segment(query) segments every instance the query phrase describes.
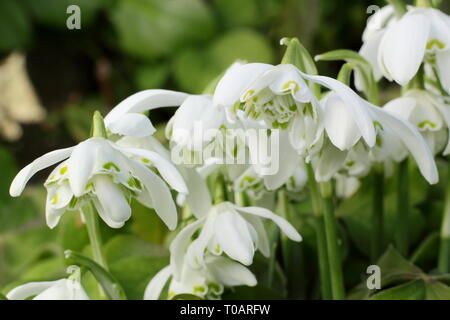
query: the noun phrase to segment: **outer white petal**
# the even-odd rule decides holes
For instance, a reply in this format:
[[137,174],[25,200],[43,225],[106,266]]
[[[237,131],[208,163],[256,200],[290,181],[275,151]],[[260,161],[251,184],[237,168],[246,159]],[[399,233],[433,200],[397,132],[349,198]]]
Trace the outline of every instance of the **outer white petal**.
[[105,140],[102,138],[91,138],[77,145],[73,151],[72,154],[67,163],[68,167],[68,177],[70,186],[75,196],[79,197],[84,194],[87,183],[92,174],[98,150],[102,145]]
[[415,128],[409,123],[399,118],[394,114],[376,107],[374,106],[370,106],[374,114],[379,118],[381,123],[390,127],[402,141],[414,157],[418,165],[420,171],[424,177],[430,184],[434,184],[438,182],[438,174],[433,155],[427,144],[416,128]]
[[287,237],[294,241],[300,242],[302,239],[301,235],[297,231],[288,221],[281,217],[275,214],[271,211],[267,209],[258,207],[244,207],[234,206],[234,208],[240,212],[242,212],[253,215],[272,220],[281,230]]
[[213,104],[216,106],[230,107],[235,103],[240,100],[241,96],[247,91],[252,83],[261,75],[267,71],[271,70],[275,66],[267,64],[259,63],[240,64],[236,63],[231,66],[226,72],[217,85],[215,91],[213,99]]
[[31,163],[22,169],[16,176],[12,182],[9,191],[11,196],[15,197],[19,196],[22,192],[25,186],[31,177],[37,172],[63,160],[69,157],[75,147],[71,147],[69,148],[61,149],[50,152],[36,159]]
[[149,110],[162,107],[179,106],[188,96],[188,94],[174,91],[157,89],[153,90],[147,90],[139,92],[125,99],[112,109],[104,119],[107,128],[113,122],[121,118],[125,113],[140,113]]
[[181,276],[182,271],[186,253],[188,247],[191,243],[191,239],[194,234],[201,226],[205,222],[205,218],[202,218],[188,225],[181,230],[177,235],[172,242],[170,246],[170,264],[172,268],[174,277],[175,279],[179,280]]
[[211,257],[207,260],[208,266],[208,270],[217,281],[218,282],[223,284],[226,286],[237,286],[241,285],[254,286],[258,283],[254,275],[249,269],[242,265],[238,263],[228,259],[224,257]]
[[345,106],[345,103],[335,94],[332,93],[326,96],[322,102],[324,107],[324,125],[329,138],[334,145],[341,150],[349,150],[357,143],[361,136],[361,134],[357,125],[353,118],[353,114],[351,114],[351,110]]
[[123,224],[131,217],[131,209],[129,204],[123,193],[122,189],[111,180],[112,179],[105,175],[97,175],[91,179],[94,185],[95,193],[104,211],[109,217],[112,221]]
[[148,284],[145,290],[144,295],[144,300],[158,300],[164,287],[172,274],[172,270],[170,265],[169,265],[159,271],[151,280]]
[[347,150],[344,151],[340,150],[330,143],[329,143],[322,149],[315,171],[315,177],[317,181],[321,182],[325,181],[329,181],[343,166],[345,160],[347,156],[348,152]]
[[142,149],[132,148],[122,148],[114,145],[112,146],[125,153],[127,153],[150,160],[152,165],[156,168],[164,179],[172,188],[181,193],[187,194],[188,190],[186,185],[182,176],[173,164],[157,153],[152,151]]
[[269,251],[271,250],[269,240],[264,224],[260,218],[256,216],[250,215],[245,215],[245,217],[244,217],[254,228],[258,238],[258,248],[262,254],[266,257],[269,257],[271,252]]
[[396,99],[392,100],[383,106],[383,109],[393,113],[395,114],[406,121],[408,120],[411,114],[416,106],[416,101],[414,98],[408,97],[401,97]]
[[108,124],[108,129],[113,133],[126,136],[139,137],[144,137],[152,135],[156,130],[148,117],[142,114],[134,113],[129,113],[123,115],[118,119]]
[[450,105],[442,101],[438,100],[437,100],[435,104],[436,108],[439,110],[443,117],[448,130],[447,144],[443,153],[444,156],[450,154]]
[[216,237],[223,251],[231,258],[240,262],[245,265],[249,265],[252,263],[255,249],[248,222],[237,213],[232,211],[228,211],[219,212],[215,224],[215,231]]
[[[380,30],[373,33],[363,44],[359,52],[361,56],[363,56],[369,63],[371,65],[375,80],[379,80],[382,76],[380,68],[378,64],[378,53],[381,42],[385,32],[385,30]],[[363,91],[361,76],[360,72],[355,72],[355,84],[359,91]]]
[[364,139],[369,146],[370,147],[374,146],[376,138],[375,129],[369,112],[365,104],[366,102],[361,98],[350,88],[341,82],[331,78],[322,76],[313,76],[302,73],[303,77],[328,88],[338,95],[353,116],[353,118],[357,125]]
[[439,74],[439,78],[444,89],[450,94],[450,48],[449,50],[441,52],[437,52],[436,55],[436,64]]
[[162,179],[160,178],[151,170],[143,165],[135,161],[130,161],[130,167],[132,167],[133,171],[143,184],[149,193],[152,200],[153,207],[158,215],[168,227],[171,231],[176,228],[178,217],[176,207],[169,189]]
[[297,152],[292,146],[289,139],[289,132],[282,131],[280,134],[279,149],[279,154],[273,154],[271,158],[273,164],[276,160],[278,163],[278,168],[277,173],[272,175],[268,175],[264,176],[264,181],[265,187],[269,190],[275,190],[279,188],[286,183],[289,178],[293,175],[300,162],[300,157]]
[[391,77],[398,83],[403,86],[407,84],[414,76],[417,72],[424,57],[427,42],[430,31],[430,22],[421,14],[404,15],[400,20],[394,23],[387,30],[381,42],[379,52],[379,64],[385,68],[385,75],[388,79]]
[[9,300],[24,300],[29,297],[37,295],[51,287],[65,279],[60,280],[43,282],[30,282],[19,286],[13,289],[6,295]]
[[182,171],[183,175],[188,186],[189,193],[186,196],[186,200],[197,219],[204,217],[208,212],[211,208],[211,204],[212,202],[210,193],[207,185],[205,180],[201,176],[195,169],[188,168],[184,168]]
[[90,300],[79,282],[68,279],[62,279],[52,286],[35,297],[33,300]]

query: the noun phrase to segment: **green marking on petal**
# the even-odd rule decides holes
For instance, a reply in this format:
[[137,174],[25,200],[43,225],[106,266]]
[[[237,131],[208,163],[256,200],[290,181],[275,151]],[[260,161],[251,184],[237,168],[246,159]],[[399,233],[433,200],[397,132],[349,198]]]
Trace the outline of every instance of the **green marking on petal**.
[[433,49],[435,47],[442,50],[447,46],[444,43],[437,39],[433,39],[429,41],[426,46],[426,49],[429,50]]
[[114,163],[112,162],[108,162],[103,165],[103,167],[104,169],[109,170],[114,169],[118,172],[120,172],[120,168]]
[[421,122],[418,125],[418,127],[422,129],[426,127],[427,126],[432,127],[430,128],[435,128],[436,126],[437,125],[433,122],[429,120],[425,120]]
[[221,248],[219,244],[216,244],[215,251],[216,253],[220,253],[221,252]]
[[141,190],[142,188],[141,182],[137,179],[133,177],[131,177],[127,180],[127,184],[132,188]]
[[376,138],[376,146],[380,147],[381,148],[383,143],[382,138],[380,135],[377,135]]
[[252,89],[248,90],[245,94],[244,93],[243,100],[247,100],[256,92]]
[[145,158],[141,158],[141,160],[142,162],[148,164],[152,162],[150,160]]
[[283,91],[284,90],[288,90],[289,89],[293,90],[294,93],[298,92],[299,88],[299,84],[296,82],[292,80],[287,82],[282,86]]
[[52,199],[51,204],[56,205],[58,202],[58,194],[55,194]]
[[355,163],[355,161],[349,161],[345,164],[349,167],[352,167]]
[[67,172],[68,168],[69,167],[65,166],[61,168],[59,172],[60,172],[61,175],[63,175]]
[[206,292],[206,288],[202,286],[195,286],[193,289],[194,293],[204,293]]
[[375,130],[377,127],[382,131],[384,131],[384,129],[382,125],[379,121],[375,120],[373,123]]

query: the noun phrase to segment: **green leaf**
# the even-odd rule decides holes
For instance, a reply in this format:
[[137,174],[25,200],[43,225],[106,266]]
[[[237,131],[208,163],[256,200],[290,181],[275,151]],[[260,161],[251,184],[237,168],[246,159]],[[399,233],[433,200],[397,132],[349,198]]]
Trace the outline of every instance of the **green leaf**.
[[171,298],[170,300],[205,300],[200,297],[195,295],[189,294],[178,294]]
[[415,276],[419,276],[423,274],[422,270],[415,266],[414,264],[402,257],[394,247],[390,246],[377,263],[381,270],[382,277],[381,280],[381,286],[384,287],[389,285],[397,281],[408,279]]
[[371,297],[371,300],[421,300],[425,298],[425,286],[423,280],[414,280],[396,287],[384,290],[378,293]]
[[215,24],[209,9],[202,1],[198,0],[161,1],[157,0],[128,0],[126,1],[119,1],[118,5],[111,10],[111,15],[113,24],[117,32],[119,44],[127,53],[137,57],[148,59],[153,59],[158,57],[177,54],[179,49],[186,45],[192,45],[196,43],[201,43],[209,39],[215,31]]
[[169,75],[169,67],[165,64],[160,63],[155,65],[149,64],[139,65],[136,70],[134,74],[134,79],[137,86],[138,90],[143,90],[163,87],[163,86]]
[[181,89],[189,92],[202,93],[206,86],[228,67],[237,60],[244,60],[248,62],[256,62],[271,63],[274,55],[272,49],[266,39],[260,34],[254,31],[245,29],[236,29],[215,40],[211,45],[204,48],[194,49],[190,48],[178,54],[175,58],[173,68],[175,79],[178,85]]
[[123,287],[129,299],[134,300],[141,300],[143,296],[146,287],[150,280],[163,268],[168,265],[169,261],[168,257],[136,257],[130,256],[130,257],[122,259],[116,262],[110,264],[110,270],[111,272]]
[[110,273],[94,261],[87,257],[81,254],[74,252],[70,250],[65,250],[65,257],[74,264],[87,268],[95,277],[99,283],[102,287],[105,293],[110,299],[115,300],[125,300],[126,296],[123,290],[118,282],[111,273]]
[[0,300],[8,300],[6,296],[1,293],[0,294]]
[[429,300],[450,300],[450,287],[438,281],[430,281],[425,284],[426,295],[426,299]]
[[105,256],[109,264],[125,259],[132,257],[168,257],[168,250],[160,246],[152,244],[137,237],[133,235],[118,235],[110,240],[104,247],[105,252]]
[[37,1],[33,0],[26,0],[26,3],[37,21],[48,26],[55,27],[61,29],[67,29],[66,21],[70,14],[67,14],[67,7],[71,5],[76,5],[80,7],[81,17],[81,29],[85,28],[92,24],[99,10],[111,2],[107,0],[56,0],[58,1],[50,0],[41,0]]
[[68,249],[75,251],[82,251],[85,246],[89,244],[89,238],[87,233],[87,229],[85,225],[82,221],[80,215],[76,212],[67,212],[62,216],[58,225],[57,232],[58,233],[57,238],[61,248]]
[[18,49],[22,49],[29,43],[31,34],[31,27],[30,20],[20,1],[14,0],[2,0],[0,3],[0,52],[6,52]]
[[439,232],[436,231],[427,236],[411,256],[411,262],[415,264],[424,264],[427,262],[434,262],[437,257],[437,255],[439,248]]

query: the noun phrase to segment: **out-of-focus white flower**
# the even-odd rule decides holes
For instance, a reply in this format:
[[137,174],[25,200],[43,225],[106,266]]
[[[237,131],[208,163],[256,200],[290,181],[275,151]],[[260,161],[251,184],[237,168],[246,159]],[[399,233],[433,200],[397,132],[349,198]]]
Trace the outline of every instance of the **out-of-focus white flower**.
[[0,65],[0,132],[7,140],[15,140],[21,137],[22,131],[20,123],[35,123],[43,120],[46,114],[45,110],[41,105],[26,70],[26,59],[24,53],[14,52],[9,55]]
[[[182,193],[188,193],[187,188],[181,175],[171,163],[155,152],[136,148],[124,148],[106,139],[99,137],[95,137],[82,142],[74,147],[52,151],[38,158],[19,172],[11,184],[10,191],[11,196],[19,196],[30,178],[37,172],[62,161],[53,171],[44,184],[47,189],[46,217],[48,226],[52,228],[56,226],[62,214],[67,210],[78,210],[88,201],[92,200],[100,216],[110,227],[119,228],[130,218],[131,214],[129,199],[133,197],[146,206],[153,208],[170,229],[175,229],[177,222],[177,212],[169,189],[164,180],[175,190]],[[155,168],[164,179],[163,181],[151,168]]]
[[68,273],[72,273],[66,280],[66,278],[54,281],[36,282],[32,282],[21,285],[13,289],[6,295],[9,300],[23,300],[34,296],[33,300],[89,300],[89,298],[82,286],[80,282],[80,273],[79,268],[75,266],[68,267]]
[[[386,108],[379,108],[358,97],[356,93],[348,91],[348,98],[353,95],[352,99],[360,99],[359,106],[370,120],[362,123],[365,127],[361,128],[361,121],[344,105],[350,102],[344,100],[333,92],[327,95],[321,102],[324,112],[324,124],[327,135],[331,143],[325,143],[316,160],[316,178],[319,182],[331,179],[345,164],[349,153],[354,153],[354,147],[362,142],[359,138],[364,137],[363,132],[373,131],[375,140],[370,145],[365,138],[367,148],[367,154],[372,153],[379,162],[385,161],[379,157],[399,159],[406,156],[405,150],[410,152],[415,159],[422,174],[429,183],[433,184],[438,181],[438,174],[433,155],[427,143],[414,126]],[[363,153],[365,149],[360,149]]]
[[441,82],[446,91],[450,92],[450,76],[447,71],[450,67],[450,17],[444,13],[434,8],[422,8],[408,7],[408,11],[400,18],[396,18],[392,6],[386,6],[378,12],[370,19],[363,36],[364,43],[360,52],[373,66],[375,76],[379,79],[382,73],[388,80],[394,80],[401,85],[405,85],[415,76],[422,62],[430,63],[435,66]]
[[214,256],[208,254],[205,258],[205,265],[200,268],[192,268],[188,263],[184,262],[181,268],[181,275],[176,279],[172,265],[165,267],[154,276],[147,286],[144,295],[144,300],[156,300],[160,298],[163,289],[171,277],[168,292],[168,300],[179,294],[190,294],[209,299],[219,299],[225,287],[230,287],[243,285],[250,286],[255,286],[257,282],[256,278],[250,270],[239,263],[222,256]]
[[450,152],[450,142],[448,139],[448,133],[450,125],[450,106],[445,103],[441,98],[427,91],[415,89],[406,92],[403,97],[388,104],[383,108],[396,114],[415,125],[424,137],[434,154],[441,152],[444,148],[443,154],[447,156]]
[[[223,252],[229,257],[245,265],[250,265],[253,260],[254,253],[259,249],[264,256],[270,256],[270,247],[267,234],[264,226],[262,220],[267,219],[272,220],[289,239],[296,241],[301,241],[301,236],[290,223],[281,217],[266,209],[258,207],[241,207],[228,202],[223,202],[212,207],[208,213],[202,218],[188,225],[179,233],[170,246],[171,256],[171,265],[174,271],[175,279],[179,279],[182,273],[182,268],[185,258],[192,268],[199,268],[205,264],[205,254],[208,252],[213,255],[220,256]],[[198,237],[192,240],[195,233],[201,229]]]

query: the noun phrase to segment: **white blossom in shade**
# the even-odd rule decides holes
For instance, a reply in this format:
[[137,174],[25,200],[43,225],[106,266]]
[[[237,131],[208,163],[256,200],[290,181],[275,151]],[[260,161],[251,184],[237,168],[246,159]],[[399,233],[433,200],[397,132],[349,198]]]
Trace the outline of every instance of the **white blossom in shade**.
[[[337,96],[335,92],[331,92],[321,101],[321,105],[324,110],[324,125],[327,138],[320,152],[315,160],[316,166],[316,180],[325,181],[330,179],[344,166],[349,153],[359,158],[365,158],[365,155],[355,155],[354,147],[363,142],[364,132],[373,131],[373,142],[369,144],[367,139],[364,139],[364,145],[360,147],[359,151],[370,153],[375,157],[375,161],[382,162],[382,158],[403,159],[409,153],[414,157],[423,176],[431,185],[438,182],[438,174],[433,155],[428,145],[424,139],[413,125],[387,108],[380,108],[372,105],[360,97],[350,89],[341,90],[341,95]],[[350,111],[346,104],[351,103],[351,100],[358,100],[360,111],[368,117],[368,121],[358,121],[358,116]],[[330,79],[326,81],[334,85]],[[342,94],[346,90],[346,96]]]
[[[276,224],[287,237],[294,241],[301,241],[301,236],[292,225],[283,218],[264,208],[256,207],[241,207],[229,202],[224,202],[213,206],[205,216],[183,228],[170,245],[171,257],[171,264],[174,273],[175,279],[179,279],[182,273],[183,264],[185,260],[193,268],[200,268],[205,265],[205,254],[209,253],[216,256],[221,256],[223,252],[230,258],[248,266],[252,263],[254,254],[258,250],[266,257],[270,255],[270,247],[266,230],[263,223],[264,218],[270,220]],[[195,239],[192,238],[200,231]]]
[[407,91],[402,98],[396,99],[384,106],[384,109],[392,112],[415,125],[424,137],[434,154],[443,151],[444,156],[450,154],[450,142],[448,138],[448,133],[450,125],[450,106],[440,97],[425,90],[413,89]]
[[[211,197],[206,182],[196,169],[180,165],[175,166],[182,176],[187,188],[187,193],[180,192],[177,196],[177,204],[181,206],[187,203],[197,218],[202,217],[209,209],[211,205]],[[163,157],[167,162],[171,162],[171,158],[170,151],[165,148],[154,136],[149,136],[140,138],[136,137],[127,136],[119,139],[116,143],[119,146],[125,148],[134,148],[146,150],[157,153]],[[139,157],[133,157],[138,161]]]
[[408,12],[399,18],[395,17],[392,6],[385,6],[370,19],[363,36],[363,45],[359,53],[373,65],[374,74],[377,79],[382,75],[390,80],[394,80],[402,86],[406,85],[417,73],[423,61],[434,67],[445,90],[450,92],[450,77],[447,71],[450,66],[450,16],[435,8],[408,7]]
[[33,300],[90,300],[80,282],[80,272],[78,266],[70,266],[67,271],[72,274],[67,278],[52,281],[34,282],[30,282],[19,286],[13,289],[6,295],[9,300],[24,300],[33,296]]
[[205,264],[200,268],[192,268],[185,260],[181,268],[181,275],[176,279],[172,265],[165,267],[154,276],[146,287],[144,295],[144,300],[156,300],[160,298],[164,287],[170,279],[167,298],[171,299],[177,295],[184,294],[189,294],[208,299],[219,299],[223,292],[225,287],[242,286],[242,285],[253,286],[257,285],[257,280],[251,271],[245,266],[226,257],[207,254],[205,258]]
[[[92,201],[102,219],[112,228],[121,228],[131,215],[129,200],[133,197],[146,206],[153,208],[170,229],[175,229],[177,222],[177,211],[168,185],[179,192],[187,194],[187,188],[181,175],[173,165],[156,152],[142,149],[121,147],[107,139],[95,137],[80,143],[74,147],[52,151],[38,158],[20,171],[14,179],[10,187],[10,195],[19,197],[30,178],[37,172],[55,164],[61,162],[53,171],[44,184],[47,189],[46,218],[48,226],[52,228],[57,225],[62,214],[69,210],[78,210],[88,201]],[[156,169],[160,177],[152,170]]]

